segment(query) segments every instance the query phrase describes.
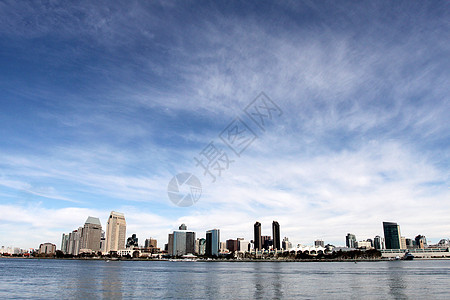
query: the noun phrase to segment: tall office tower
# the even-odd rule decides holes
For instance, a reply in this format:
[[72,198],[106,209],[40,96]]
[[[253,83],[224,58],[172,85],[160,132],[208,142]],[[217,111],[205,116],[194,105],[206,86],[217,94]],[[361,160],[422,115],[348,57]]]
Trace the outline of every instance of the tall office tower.
[[169,234],[168,247],[168,254],[172,256],[181,256],[187,254],[191,254],[195,253],[195,245],[196,241],[195,236],[195,232],[191,231],[188,231],[186,225],[182,224],[179,228],[186,228],[184,229],[176,230],[171,234]]
[[211,229],[213,230],[208,230],[206,233],[206,249],[205,254],[209,256],[218,256],[220,247],[220,230],[218,229]]
[[97,252],[101,250],[101,246],[102,228],[99,218],[89,216],[86,221],[83,228],[82,232],[80,249],[89,249],[93,251],[93,252]]
[[401,249],[402,244],[401,241],[401,237],[400,228],[398,224],[397,223],[389,222],[383,222],[384,235],[385,239],[385,243],[386,249]]
[[346,247],[351,248],[355,248],[356,244],[356,236],[354,234],[348,233],[346,237]]
[[68,252],[68,246],[69,238],[69,234],[65,234],[63,233],[62,235],[61,250],[64,254],[67,254]]
[[315,247],[324,247],[324,245],[325,245],[323,240],[316,240],[314,243]]
[[415,244],[417,248],[424,249],[427,244],[426,237],[422,235],[419,235],[415,237]]
[[280,231],[280,226],[278,222],[277,221],[273,221],[272,226],[273,248],[275,250],[281,250],[281,246]]
[[157,241],[156,239],[150,238],[151,239],[146,239],[145,242],[144,247],[147,248],[157,248]]
[[173,240],[174,234],[172,233],[168,235],[167,254],[168,253],[169,255],[173,255]]
[[257,222],[254,225],[254,249],[257,250],[257,251],[262,249],[261,231],[261,223]]
[[292,243],[289,241],[288,237],[284,237],[283,241],[282,242],[282,246],[283,250],[290,250],[292,247]]
[[108,253],[114,251],[125,249],[126,231],[126,223],[125,219],[124,214],[112,211],[110,215],[107,223],[106,240],[106,252]]
[[384,239],[377,235],[376,237],[375,235],[374,242],[374,247],[377,251],[378,250],[384,249]]

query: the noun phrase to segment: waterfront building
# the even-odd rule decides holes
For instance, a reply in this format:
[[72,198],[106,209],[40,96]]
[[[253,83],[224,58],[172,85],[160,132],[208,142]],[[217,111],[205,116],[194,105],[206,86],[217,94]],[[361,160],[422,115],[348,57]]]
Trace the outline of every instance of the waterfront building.
[[386,249],[401,249],[402,244],[401,239],[400,227],[397,223],[391,222],[383,222],[383,228],[384,232],[385,242]]
[[125,219],[124,214],[118,212],[112,211],[110,215],[107,223],[106,238],[106,252],[109,253],[112,251],[116,251],[120,250],[125,249],[126,231],[126,223]]
[[325,247],[324,241],[322,240],[316,240],[314,243],[315,247]]
[[346,247],[349,248],[356,248],[356,236],[354,234],[348,233],[346,237]]
[[81,231],[81,237],[80,235],[81,240],[80,249],[84,249],[89,250],[96,253],[101,250],[101,246],[102,228],[99,218],[89,216],[86,221]]
[[371,242],[366,240],[367,241],[357,241],[355,244],[355,248],[362,249],[370,249],[372,248],[372,244]]
[[283,250],[290,250],[292,247],[292,243],[289,241],[288,237],[284,237],[283,241],[282,242],[282,246]]
[[40,244],[38,253],[41,254],[55,254],[56,252],[56,245],[51,243],[42,243],[44,244]]
[[415,243],[417,248],[424,249],[427,245],[426,237],[422,235],[419,235],[415,237]]
[[257,251],[262,249],[261,229],[261,223],[257,222],[254,225],[254,239],[253,241],[254,245],[254,249]]
[[411,249],[414,248],[415,241],[413,239],[407,238],[405,239],[406,247],[407,249]]
[[106,253],[106,242],[105,231],[102,230],[100,242],[100,250],[102,254]]
[[63,233],[62,236],[61,246],[61,250],[65,255],[67,252],[68,245],[69,239],[69,234],[67,234]]
[[262,246],[263,249],[268,250],[272,248],[273,244],[273,239],[272,241],[271,236],[261,236]]
[[126,248],[137,247],[138,247],[138,239],[136,234],[132,234],[132,236],[127,238],[126,247]]
[[180,256],[188,254],[192,254],[195,253],[195,247],[196,241],[195,236],[195,232],[187,230],[187,226],[183,223],[179,228],[183,229],[176,230],[171,234],[169,234],[168,243],[168,254],[172,256]]
[[242,252],[246,252],[250,251],[250,242],[243,239],[238,239],[238,251]]
[[218,229],[211,229],[213,230],[208,230],[206,233],[206,249],[205,254],[209,256],[216,256],[219,254],[220,246],[220,230]]
[[380,250],[385,248],[384,245],[384,239],[381,237],[377,235],[376,237],[375,235],[374,242],[374,248],[378,250]]
[[226,241],[226,248],[230,251],[228,252],[233,252],[238,251],[238,240],[236,240],[230,239]]
[[147,248],[157,248],[157,240],[150,237],[150,238],[145,240],[145,242],[144,247]]
[[281,245],[280,230],[280,226],[278,222],[277,221],[273,221],[272,226],[272,230],[273,248],[275,250],[281,250]]

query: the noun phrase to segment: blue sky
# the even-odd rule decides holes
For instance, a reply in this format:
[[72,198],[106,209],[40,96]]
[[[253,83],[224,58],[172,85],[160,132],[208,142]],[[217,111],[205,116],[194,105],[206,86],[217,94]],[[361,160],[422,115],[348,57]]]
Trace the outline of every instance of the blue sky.
[[[317,238],[342,246],[347,232],[355,233],[359,241],[382,234],[381,221],[398,222],[405,237],[423,234],[433,241],[450,237],[449,149],[449,121],[449,5],[444,1],[347,2],[343,1],[264,2],[154,1],[77,1],[72,3],[45,1],[0,1],[0,206],[0,245],[36,248],[42,241],[60,244],[60,235],[81,226],[89,215],[99,217],[104,227],[111,209],[125,213],[128,234],[137,233],[140,239],[156,237],[161,247],[167,240],[167,234],[183,222],[202,237],[207,229],[220,228],[222,240],[239,237],[251,239],[253,222],[261,221],[263,234],[270,235],[272,219],[280,223],[282,236],[287,236],[295,243],[310,244]],[[238,115],[252,127],[243,110],[262,91],[284,112],[263,131],[252,126],[258,138],[238,157],[229,155],[235,160],[215,183],[203,176],[194,159]],[[185,208],[175,206],[168,199],[167,186],[172,177],[181,171],[197,174],[203,186],[203,195],[195,205]]]

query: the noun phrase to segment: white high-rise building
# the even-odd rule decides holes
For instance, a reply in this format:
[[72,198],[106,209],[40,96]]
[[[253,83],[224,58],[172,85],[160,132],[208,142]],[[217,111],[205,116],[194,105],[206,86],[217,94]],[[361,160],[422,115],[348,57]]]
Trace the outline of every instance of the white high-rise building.
[[109,253],[111,251],[116,251],[125,249],[126,233],[126,223],[125,219],[124,214],[112,211],[110,215],[107,223],[106,234],[106,253]]

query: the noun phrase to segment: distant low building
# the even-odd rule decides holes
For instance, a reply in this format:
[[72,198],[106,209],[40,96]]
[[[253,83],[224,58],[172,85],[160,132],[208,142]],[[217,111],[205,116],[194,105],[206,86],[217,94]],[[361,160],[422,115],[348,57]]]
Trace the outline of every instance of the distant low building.
[[324,247],[325,245],[323,240],[316,240],[314,243],[315,247]]

